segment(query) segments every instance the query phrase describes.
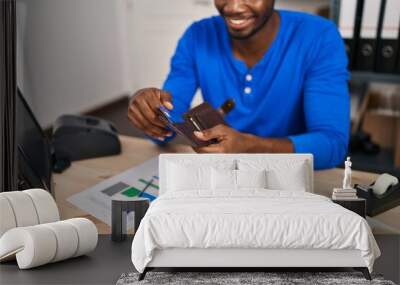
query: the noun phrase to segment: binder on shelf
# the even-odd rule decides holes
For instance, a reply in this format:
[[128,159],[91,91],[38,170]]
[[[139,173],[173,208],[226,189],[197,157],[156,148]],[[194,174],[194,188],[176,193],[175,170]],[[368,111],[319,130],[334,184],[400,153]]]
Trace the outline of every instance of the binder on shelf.
[[376,71],[382,73],[395,73],[396,65],[396,60],[399,54],[400,57],[399,47],[400,27],[400,0],[383,0],[382,5],[381,12],[380,29],[378,37],[378,45],[376,61]]
[[381,0],[364,0],[362,11],[362,15],[359,40],[357,46],[357,50],[354,69],[362,71],[373,71],[375,66],[375,59],[377,47],[377,41],[379,25],[379,19],[381,8]]
[[335,4],[338,10],[338,18],[337,20],[339,31],[344,41],[349,63],[348,68],[352,69],[354,65],[355,54],[356,50],[356,45],[359,33],[361,18],[362,7],[363,1],[359,0],[337,0]]
[[[400,49],[399,47],[398,54],[397,63],[397,67],[395,73],[400,74]],[[399,40],[400,42],[400,37]]]

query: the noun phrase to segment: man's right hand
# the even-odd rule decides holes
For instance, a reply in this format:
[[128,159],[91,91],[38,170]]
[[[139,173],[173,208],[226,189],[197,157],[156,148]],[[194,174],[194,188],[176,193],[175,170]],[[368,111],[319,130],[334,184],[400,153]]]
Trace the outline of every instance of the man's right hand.
[[161,105],[165,106],[168,110],[172,110],[173,108],[171,95],[165,91],[155,88],[145,88],[137,91],[132,97],[129,103],[128,110],[128,117],[135,127],[143,131],[148,135],[163,141],[165,137],[173,134],[170,131],[166,129],[166,125],[158,118],[158,110]]

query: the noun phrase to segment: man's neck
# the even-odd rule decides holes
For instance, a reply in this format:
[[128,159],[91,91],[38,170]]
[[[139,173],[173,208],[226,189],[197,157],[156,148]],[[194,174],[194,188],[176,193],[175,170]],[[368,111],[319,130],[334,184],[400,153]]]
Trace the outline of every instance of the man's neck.
[[249,38],[242,40],[236,39],[232,39],[232,48],[234,56],[239,59],[244,61],[249,68],[253,67],[257,62],[259,62],[270,47],[276,36],[279,29],[280,23],[280,18],[278,13],[274,10],[273,14],[265,25],[255,34]]

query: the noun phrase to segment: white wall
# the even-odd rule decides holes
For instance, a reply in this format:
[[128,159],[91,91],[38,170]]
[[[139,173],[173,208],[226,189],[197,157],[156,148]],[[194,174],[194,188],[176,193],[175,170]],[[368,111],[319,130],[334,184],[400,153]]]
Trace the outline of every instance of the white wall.
[[[133,84],[134,90],[146,87],[161,87],[169,71],[170,59],[174,52],[179,39],[187,27],[194,21],[199,19],[217,14],[213,0],[137,0],[128,0],[128,19],[130,68],[132,72]],[[192,105],[198,105],[201,101],[200,91],[198,92],[193,100]]]
[[126,24],[122,16],[124,9],[122,0],[18,0],[19,7],[25,5],[26,9],[25,17],[21,17],[20,24],[25,23],[25,35],[19,37],[23,44],[22,48],[25,56],[23,60],[24,69],[23,83],[24,87],[28,86],[24,92],[31,102],[35,113],[40,123],[44,126],[49,126],[61,113],[75,113],[91,108],[96,105],[131,91],[129,70],[126,35]]
[[130,57],[131,70],[133,71],[135,89],[150,86],[160,87],[162,84],[169,70],[170,58],[174,51],[178,40],[188,26],[195,20],[210,16],[217,13],[212,0],[145,0],[141,1],[135,0],[129,0],[128,13]]

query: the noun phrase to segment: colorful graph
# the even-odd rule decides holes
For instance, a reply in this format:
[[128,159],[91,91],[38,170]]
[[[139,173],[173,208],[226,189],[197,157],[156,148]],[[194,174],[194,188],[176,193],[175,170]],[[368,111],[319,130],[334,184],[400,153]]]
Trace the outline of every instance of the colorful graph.
[[113,199],[135,199],[135,197],[139,197],[148,198],[151,202],[158,197],[159,191],[158,161],[158,157],[154,157],[140,164],[128,169],[123,172],[109,178],[91,187],[68,198],[68,201],[77,207],[110,225],[111,225],[111,204]]
[[160,178],[154,174],[150,179],[142,178],[137,179],[133,185],[129,185],[123,182],[119,182],[113,185],[108,187],[101,191],[104,194],[111,197],[119,193],[124,196],[131,198],[136,197],[142,197],[147,198],[151,201],[157,198],[159,187],[158,183]]

